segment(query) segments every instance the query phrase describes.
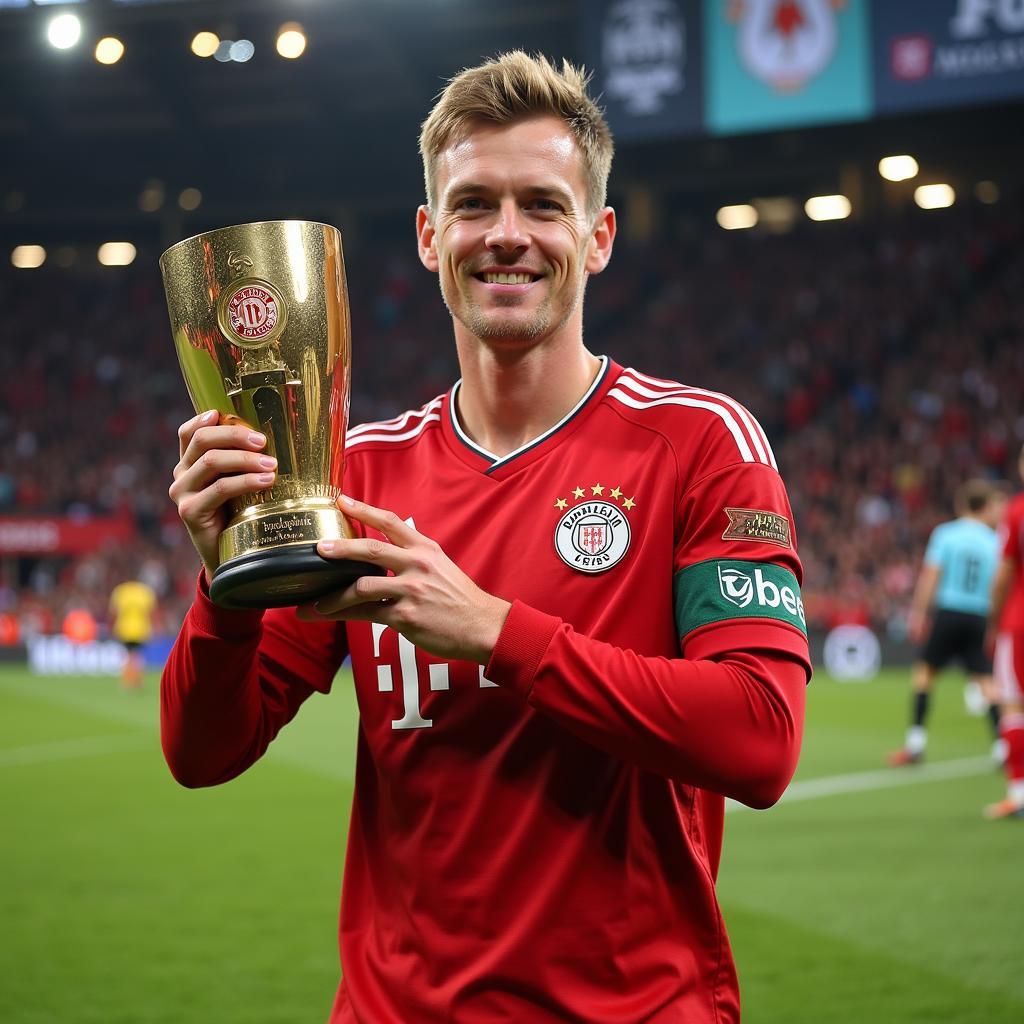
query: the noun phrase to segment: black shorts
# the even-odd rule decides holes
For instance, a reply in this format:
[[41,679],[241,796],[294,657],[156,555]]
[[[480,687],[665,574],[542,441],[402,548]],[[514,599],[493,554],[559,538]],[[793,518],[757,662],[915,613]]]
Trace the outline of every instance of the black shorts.
[[984,644],[987,622],[984,616],[944,609],[940,609],[936,613],[931,631],[925,642],[921,652],[921,659],[933,669],[941,670],[953,659],[959,660],[971,675],[991,675],[992,663],[985,653]]
[[121,641],[123,647],[130,653],[137,651],[143,647],[143,642],[139,641]]

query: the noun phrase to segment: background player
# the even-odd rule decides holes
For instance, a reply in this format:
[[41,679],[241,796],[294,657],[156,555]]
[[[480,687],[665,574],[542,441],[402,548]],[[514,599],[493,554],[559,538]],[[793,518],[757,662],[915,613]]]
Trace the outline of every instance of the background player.
[[[990,614],[990,636],[994,635],[995,663],[995,684],[1001,707],[1001,732],[1006,745],[1005,769],[1007,780],[1007,797],[986,807],[984,813],[989,818],[1024,817],[1024,493],[1019,493],[1010,502],[1000,534],[1002,541],[1002,557],[993,582]],[[1021,449],[1018,466],[1020,475],[1024,480],[1024,448]]]
[[125,689],[136,690],[141,686],[143,675],[143,660],[142,647],[150,639],[153,629],[153,618],[157,602],[156,593],[146,584],[137,580],[126,580],[115,586],[110,596],[109,605],[112,621],[111,629],[114,636],[125,648],[126,658],[122,672],[122,684]]
[[[920,762],[927,746],[927,720],[933,683],[939,672],[957,658],[985,694],[991,694],[991,663],[984,646],[992,580],[998,558],[998,541],[996,530],[1005,509],[1005,497],[999,487],[988,481],[972,480],[960,487],[956,497],[957,519],[937,526],[930,536],[908,618],[908,635],[913,642],[920,644],[925,635],[929,614],[934,608],[934,617],[918,661],[913,665],[911,719],[904,747],[889,756],[890,763],[897,766]],[[995,736],[994,757],[1001,762],[1003,753],[999,738],[998,705],[990,703],[989,712]]]

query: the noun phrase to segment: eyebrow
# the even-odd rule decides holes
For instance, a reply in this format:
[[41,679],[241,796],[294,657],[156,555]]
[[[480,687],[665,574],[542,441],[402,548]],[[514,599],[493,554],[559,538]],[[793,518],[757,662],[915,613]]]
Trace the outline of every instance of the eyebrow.
[[[577,205],[574,197],[563,188],[556,186],[529,186],[522,191],[526,194],[536,198],[546,198],[558,200],[569,209],[575,211]],[[481,183],[467,182],[453,187],[444,197],[445,202],[449,204],[465,195],[479,193],[486,194],[492,191],[491,187]]]

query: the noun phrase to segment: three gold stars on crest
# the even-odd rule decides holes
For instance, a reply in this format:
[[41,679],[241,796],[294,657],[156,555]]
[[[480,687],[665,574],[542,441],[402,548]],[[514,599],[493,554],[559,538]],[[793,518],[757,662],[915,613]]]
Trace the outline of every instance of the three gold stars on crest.
[[[633,497],[624,498],[622,490],[617,486],[609,491],[609,497],[616,500],[623,498],[622,503],[623,507],[627,510],[634,508],[636,503]],[[599,483],[591,486],[590,491],[592,496],[604,496],[605,486]],[[577,500],[583,499],[587,493],[584,488],[578,486],[572,490],[573,497]],[[558,498],[553,505],[558,509],[565,510],[568,506],[568,498]]]

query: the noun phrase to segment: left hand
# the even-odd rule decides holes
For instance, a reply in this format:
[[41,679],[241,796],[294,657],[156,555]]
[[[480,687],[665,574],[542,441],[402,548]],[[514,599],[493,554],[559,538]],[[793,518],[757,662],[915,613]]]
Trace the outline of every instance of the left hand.
[[482,590],[450,559],[436,542],[424,536],[395,514],[343,496],[337,503],[345,515],[383,534],[386,540],[357,538],[319,542],[318,551],[324,558],[361,560],[388,569],[393,575],[360,577],[347,588],[298,608],[299,618],[309,621],[372,621],[390,626],[424,651],[446,660],[465,660],[486,665],[512,605]]

